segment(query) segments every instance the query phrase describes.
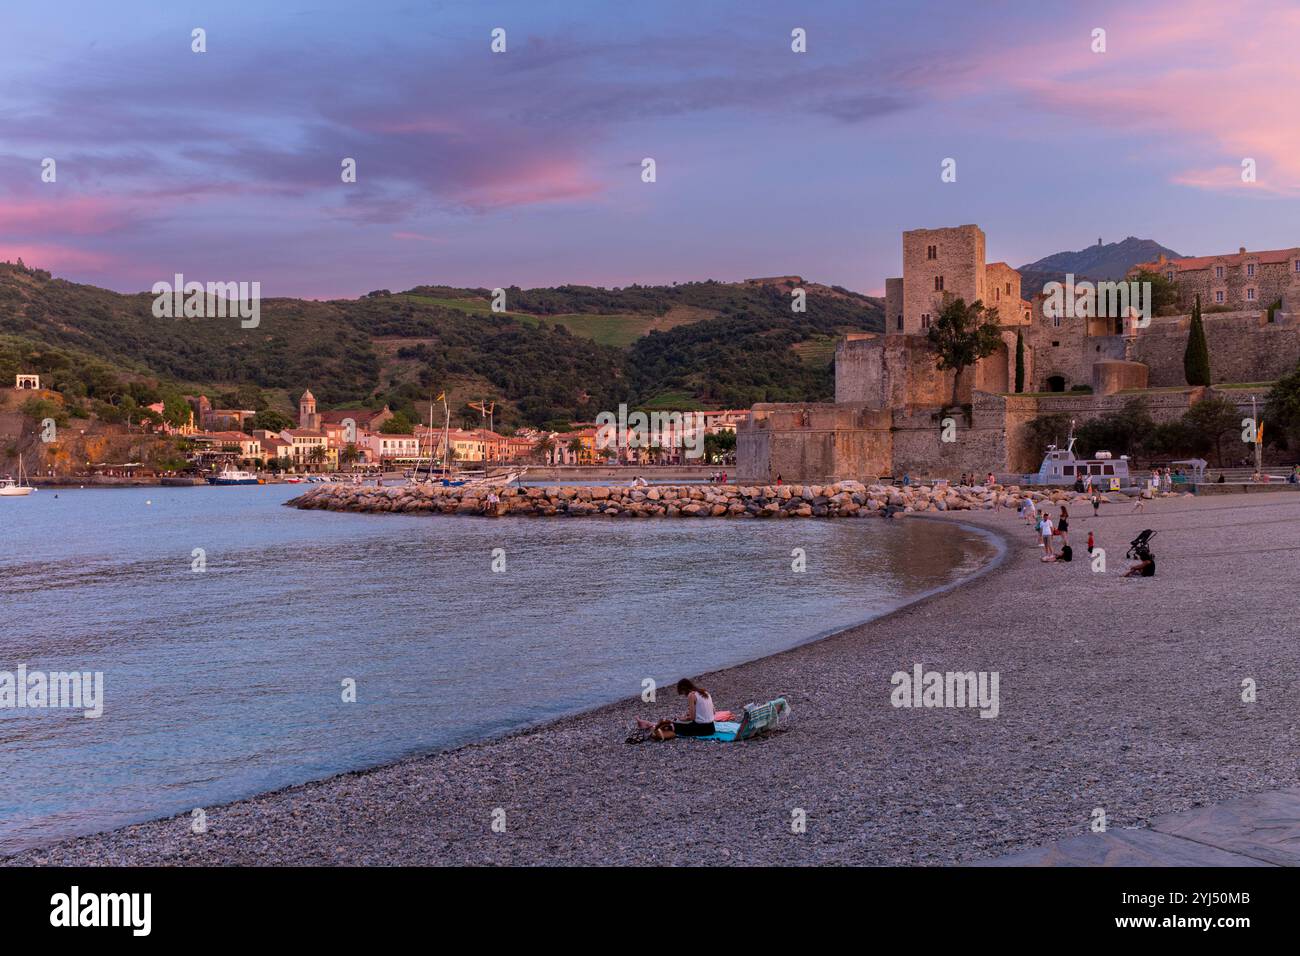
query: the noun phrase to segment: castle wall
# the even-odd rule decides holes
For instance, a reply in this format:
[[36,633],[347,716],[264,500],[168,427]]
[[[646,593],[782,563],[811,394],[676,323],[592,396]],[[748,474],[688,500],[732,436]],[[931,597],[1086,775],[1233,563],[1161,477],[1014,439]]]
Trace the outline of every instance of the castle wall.
[[885,289],[885,332],[902,332],[904,313],[903,278],[887,278]]
[[1111,360],[1103,360],[1092,364],[1092,388],[1095,395],[1111,395],[1126,389],[1146,389],[1149,385],[1149,368],[1143,363]]
[[[862,402],[876,409],[896,408],[914,404],[941,405],[951,400],[952,373],[939,371],[925,336],[888,335],[874,338],[851,337],[840,341],[835,354],[835,402]],[[968,400],[971,374],[966,377],[963,400]]]
[[[1300,355],[1300,326],[1291,321],[1268,323],[1266,312],[1247,312],[1202,314],[1214,383],[1272,381],[1294,370]],[[1151,387],[1185,385],[1183,359],[1191,316],[1155,317],[1150,327],[1138,331],[1133,344],[1133,359],[1149,365]]]
[[739,425],[737,431],[737,480],[744,482],[771,482],[780,474],[786,481],[826,481],[863,478],[888,473],[892,454],[891,417],[889,412],[869,408],[860,403],[841,404],[815,403],[805,404],[765,403],[754,406],[748,419]]
[[987,307],[997,309],[998,315],[997,320],[999,325],[1029,325],[1031,320],[1030,305],[1021,299],[1021,277],[1018,271],[1002,262],[987,265],[985,271],[986,299],[983,304]]
[[[973,397],[971,417],[959,412],[943,415],[937,412],[919,410],[895,412],[893,416],[893,476],[907,474],[917,477],[954,475],[967,470],[982,475],[988,471],[1003,472],[1006,455],[1005,415],[1006,399],[1002,396],[976,392]],[[944,441],[945,418],[951,418],[954,428],[951,442]]]

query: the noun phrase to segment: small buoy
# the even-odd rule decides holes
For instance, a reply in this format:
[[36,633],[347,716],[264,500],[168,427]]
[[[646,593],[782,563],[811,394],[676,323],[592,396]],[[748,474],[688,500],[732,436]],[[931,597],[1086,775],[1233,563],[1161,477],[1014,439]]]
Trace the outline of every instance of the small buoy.
[[151,505],[152,503],[152,501],[150,500],[146,500],[146,505]]

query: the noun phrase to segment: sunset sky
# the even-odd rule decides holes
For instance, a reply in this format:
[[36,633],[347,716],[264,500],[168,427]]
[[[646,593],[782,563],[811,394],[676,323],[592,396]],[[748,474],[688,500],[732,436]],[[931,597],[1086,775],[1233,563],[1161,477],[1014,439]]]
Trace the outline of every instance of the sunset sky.
[[[1300,245],[1299,5],[1285,0],[1152,0],[1146,3],[792,2],[586,2],[582,0],[148,3],[131,0],[6,0],[0,34],[0,259],[19,258],[72,280],[137,292],[180,271],[193,280],[261,281],[264,295],[332,297],[432,283],[478,286],[659,283],[791,273],[876,294],[901,267],[901,230],[976,222],[988,233],[988,256],[1018,265],[1054,252],[1137,234],[1190,254]],[[358,183],[340,182],[342,158],[357,159]],[[807,30],[808,53],[791,52],[791,29]],[[207,30],[207,53],[190,52],[192,28]],[[957,183],[940,182],[940,162],[957,159]],[[657,183],[641,182],[642,157],[657,160]],[[506,29],[507,53],[490,52],[490,32]],[[43,158],[57,160],[57,183],[41,182]],[[1240,181],[1244,157],[1257,161],[1258,182]],[[1106,53],[1091,52],[1093,28],[1106,29]]]

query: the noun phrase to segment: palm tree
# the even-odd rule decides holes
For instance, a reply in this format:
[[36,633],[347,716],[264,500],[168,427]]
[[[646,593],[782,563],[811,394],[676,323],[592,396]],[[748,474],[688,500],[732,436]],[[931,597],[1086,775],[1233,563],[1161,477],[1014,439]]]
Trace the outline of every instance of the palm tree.
[[584,447],[581,437],[574,437],[568,444],[568,450],[573,455],[575,463],[581,463],[581,459]]
[[543,462],[547,462],[549,458],[556,446],[556,440],[554,434],[544,434],[538,441],[534,447],[534,451],[540,458]]

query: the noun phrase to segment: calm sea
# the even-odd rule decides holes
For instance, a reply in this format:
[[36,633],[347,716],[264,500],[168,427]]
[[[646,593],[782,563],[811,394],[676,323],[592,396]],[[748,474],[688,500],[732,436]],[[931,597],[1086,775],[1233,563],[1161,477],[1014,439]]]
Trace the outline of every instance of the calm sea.
[[[0,709],[0,852],[4,853],[468,742],[639,693],[645,677],[663,682],[766,655],[874,616],[972,571],[994,555],[991,541],[953,527],[913,521],[548,520],[356,515],[300,511],[280,506],[304,485],[221,488],[44,489],[27,498],[0,499],[0,671],[103,671],[103,715],[89,720],[76,711]],[[347,681],[355,681],[356,702],[343,701]],[[808,570],[791,571],[800,548]]]

